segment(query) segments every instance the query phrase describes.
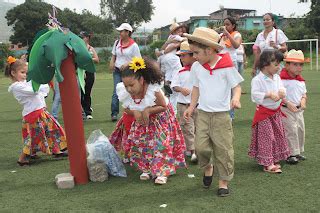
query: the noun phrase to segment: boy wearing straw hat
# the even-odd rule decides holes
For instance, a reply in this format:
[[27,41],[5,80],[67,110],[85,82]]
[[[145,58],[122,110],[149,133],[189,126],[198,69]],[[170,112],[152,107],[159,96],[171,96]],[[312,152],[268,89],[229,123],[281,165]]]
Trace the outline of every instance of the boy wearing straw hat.
[[290,156],[287,160],[287,164],[295,164],[302,160],[306,159],[303,155],[304,150],[305,136],[305,129],[304,118],[303,114],[306,107],[307,96],[306,94],[307,92],[305,82],[301,75],[303,67],[305,61],[303,52],[301,50],[295,51],[297,50],[291,49],[284,60],[286,63],[280,74],[283,84],[287,92],[286,99],[283,101],[282,110],[287,116],[282,118],[287,138],[290,151]]
[[[203,183],[205,188],[209,188],[211,184],[214,170],[218,173],[219,179],[219,183],[218,196],[223,197],[230,195],[228,184],[233,177],[234,173],[233,133],[231,119],[229,115],[230,108],[241,108],[240,102],[241,90],[240,83],[244,80],[234,67],[229,54],[218,54],[222,47],[219,43],[220,38],[217,32],[209,28],[199,27],[192,34],[183,34],[188,38],[191,50],[197,62],[193,64],[191,71],[194,75],[191,103],[184,115],[185,119],[189,119],[198,103],[198,113],[196,125],[196,141],[195,146],[200,168],[204,169]],[[232,89],[233,95],[231,100],[231,91]]]
[[184,137],[187,149],[191,154],[191,162],[197,162],[197,157],[195,153],[194,141],[195,139],[195,127],[196,109],[191,117],[188,122],[183,118],[183,114],[190,104],[191,100],[191,93],[193,85],[190,76],[190,70],[192,65],[195,61],[193,54],[190,49],[189,44],[186,40],[180,44],[180,49],[176,54],[179,55],[184,67],[177,73],[174,75],[171,85],[174,91],[178,93],[177,100],[177,106],[179,121]]

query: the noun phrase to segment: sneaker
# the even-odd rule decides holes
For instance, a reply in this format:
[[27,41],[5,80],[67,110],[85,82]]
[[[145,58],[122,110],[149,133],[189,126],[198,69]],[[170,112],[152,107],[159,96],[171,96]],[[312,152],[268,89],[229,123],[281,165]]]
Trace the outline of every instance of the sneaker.
[[207,189],[210,187],[213,179],[213,176],[205,176],[204,174],[203,179],[203,187]]
[[299,162],[297,158],[298,157],[293,156],[289,156],[291,157],[288,157],[286,161],[288,164],[292,164],[293,165],[298,163]]
[[117,116],[116,115],[112,115],[111,118],[112,122],[118,121],[117,120]]
[[90,120],[88,119],[93,119],[93,116],[92,115],[88,115],[87,114],[86,119]]
[[196,161],[197,163],[197,157],[195,153],[194,152],[191,156],[191,162],[195,163]]
[[307,159],[306,157],[300,154],[295,156],[298,160],[299,161],[303,161]]
[[230,190],[225,188],[219,188],[218,191],[218,193],[217,193],[219,197],[226,197],[230,195]]

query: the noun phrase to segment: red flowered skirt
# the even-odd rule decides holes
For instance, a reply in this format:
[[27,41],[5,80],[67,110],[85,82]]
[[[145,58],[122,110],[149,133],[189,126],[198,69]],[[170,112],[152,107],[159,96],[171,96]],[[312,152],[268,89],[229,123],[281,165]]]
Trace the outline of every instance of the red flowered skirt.
[[267,166],[271,165],[280,161],[288,158],[290,154],[284,128],[282,121],[282,117],[281,110],[273,115],[264,120],[259,122],[252,127],[252,137],[248,155],[253,158],[255,158],[260,165]]
[[110,142],[114,145],[117,150],[122,149],[128,157],[131,165],[137,167],[142,172],[149,172],[153,177],[160,176],[168,176],[176,173],[176,168],[186,167],[184,152],[186,149],[182,132],[179,124],[175,116],[173,108],[169,103],[167,111],[156,114],[150,116],[149,124],[147,126],[143,126],[138,123],[133,121],[128,135],[126,133],[122,117],[118,122],[115,130],[110,137]]
[[[52,115],[48,113],[44,108],[35,112],[33,112],[24,117],[22,121],[23,150],[23,154],[30,155],[40,151],[47,154],[58,153],[62,150],[67,149],[67,144],[64,130],[63,129],[60,124],[56,121]],[[31,117],[33,119],[27,119]]]

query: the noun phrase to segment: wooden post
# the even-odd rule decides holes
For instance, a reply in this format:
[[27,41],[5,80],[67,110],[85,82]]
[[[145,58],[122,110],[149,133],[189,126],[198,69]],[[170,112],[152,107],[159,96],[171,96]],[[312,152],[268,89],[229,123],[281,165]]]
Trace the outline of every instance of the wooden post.
[[86,155],[86,151],[84,131],[83,124],[82,115],[82,111],[80,99],[80,93],[78,85],[76,78],[76,73],[75,66],[73,58],[73,53],[69,52],[67,58],[62,62],[61,69],[62,76],[64,77],[64,81],[59,84],[60,92],[64,123],[68,148],[69,159],[70,165],[70,173],[74,176],[76,184],[84,184],[88,183],[88,175]]

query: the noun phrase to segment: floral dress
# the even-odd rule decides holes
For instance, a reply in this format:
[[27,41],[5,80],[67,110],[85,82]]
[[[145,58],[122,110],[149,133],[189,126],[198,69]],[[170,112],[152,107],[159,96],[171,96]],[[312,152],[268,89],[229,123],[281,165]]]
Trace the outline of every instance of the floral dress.
[[[166,111],[151,115],[150,116],[148,125],[144,126],[135,121],[133,118],[124,113],[124,114],[117,124],[116,128],[110,137],[110,142],[119,150],[123,149],[130,161],[130,165],[137,167],[141,172],[150,173],[153,177],[164,176],[164,177],[175,174],[177,168],[182,167],[186,167],[184,152],[186,148],[182,132],[174,113],[173,106],[166,100],[168,105]],[[143,111],[146,107],[155,106],[155,92],[161,91],[162,85],[156,84],[152,84],[148,85],[146,94],[139,104],[135,103],[131,96],[126,90],[122,82],[117,85],[117,92],[119,99],[123,104],[123,107],[133,110]]]

